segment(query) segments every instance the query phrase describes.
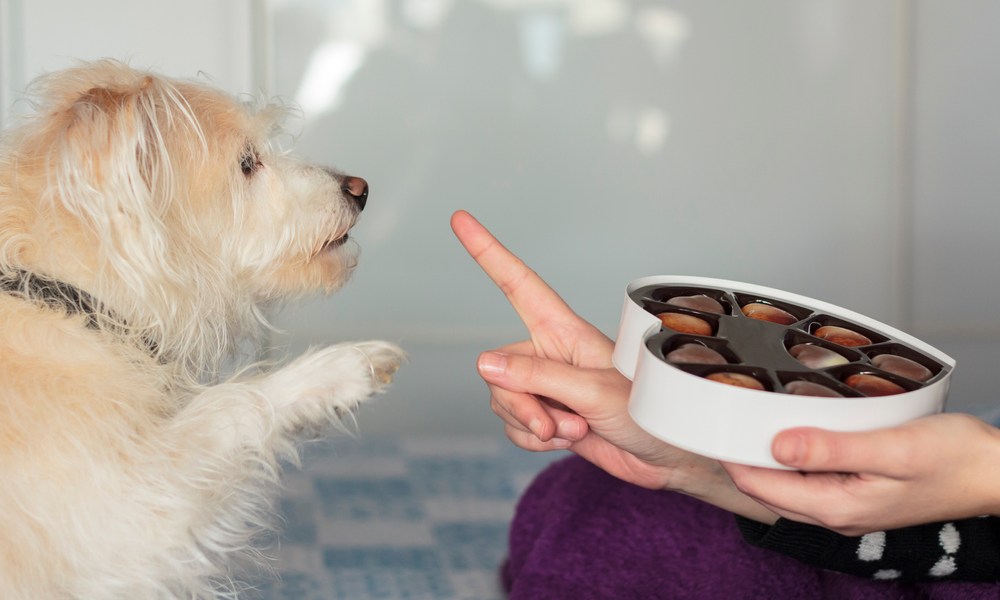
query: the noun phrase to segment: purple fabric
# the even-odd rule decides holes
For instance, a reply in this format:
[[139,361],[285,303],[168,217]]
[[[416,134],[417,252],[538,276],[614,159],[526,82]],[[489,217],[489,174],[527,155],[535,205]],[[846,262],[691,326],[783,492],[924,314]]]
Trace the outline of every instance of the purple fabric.
[[511,600],[536,599],[691,599],[732,598],[886,599],[927,598],[934,600],[1000,598],[1000,585],[940,582],[914,585],[904,585],[863,579],[813,568],[796,560],[746,543],[739,533],[732,515],[694,499],[675,493],[646,490],[626,484],[575,456],[555,462],[539,475],[520,500],[511,529],[508,560],[501,573]]

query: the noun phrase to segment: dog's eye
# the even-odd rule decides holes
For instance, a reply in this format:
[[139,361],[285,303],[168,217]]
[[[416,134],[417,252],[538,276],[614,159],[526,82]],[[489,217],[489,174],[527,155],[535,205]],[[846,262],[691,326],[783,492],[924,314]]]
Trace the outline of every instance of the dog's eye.
[[252,148],[248,148],[241,157],[240,168],[244,176],[249,178],[257,171],[261,164],[256,152]]

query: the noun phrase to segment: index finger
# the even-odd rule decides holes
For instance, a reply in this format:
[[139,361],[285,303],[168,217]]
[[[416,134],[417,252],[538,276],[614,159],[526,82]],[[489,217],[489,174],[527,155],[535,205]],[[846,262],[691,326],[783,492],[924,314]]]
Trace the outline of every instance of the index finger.
[[577,317],[572,310],[553,289],[522,261],[501,244],[493,235],[468,212],[459,210],[452,215],[451,226],[455,234],[466,250],[504,294],[521,319],[532,333],[541,321],[562,317]]

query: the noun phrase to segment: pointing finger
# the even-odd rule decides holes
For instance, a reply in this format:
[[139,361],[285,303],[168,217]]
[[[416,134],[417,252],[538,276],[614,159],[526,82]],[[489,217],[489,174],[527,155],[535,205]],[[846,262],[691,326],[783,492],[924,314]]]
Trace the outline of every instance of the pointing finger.
[[458,211],[452,215],[451,224],[453,231],[467,251],[504,294],[528,329],[533,333],[541,322],[568,318],[577,319],[571,308],[529,267],[500,243],[488,230],[466,211]]

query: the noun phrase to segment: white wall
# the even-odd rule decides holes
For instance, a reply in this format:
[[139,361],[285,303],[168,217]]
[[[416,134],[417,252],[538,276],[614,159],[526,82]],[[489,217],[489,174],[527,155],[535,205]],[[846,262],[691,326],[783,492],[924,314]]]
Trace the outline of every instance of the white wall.
[[263,14],[262,3],[255,0],[172,0],[168,2],[139,2],[127,0],[0,0],[0,97],[3,101],[0,117],[26,109],[15,102],[27,83],[42,73],[71,65],[78,61],[110,57],[127,61],[136,66],[154,68],[180,77],[193,78],[202,74],[218,85],[235,93],[254,92],[262,85],[255,63],[254,19]]
[[1000,294],[1000,94],[1000,73],[995,66],[1000,44],[995,32],[1000,21],[1000,4],[983,0],[965,0],[946,3],[923,1],[916,6],[913,33],[912,109],[909,184],[914,210],[912,225],[912,289],[914,331],[951,353],[959,362],[952,393],[953,405],[977,407],[1000,403],[995,377],[1000,360],[1000,314],[995,307]]
[[451,238],[447,218],[457,207],[470,209],[555,286],[579,312],[613,336],[625,283],[638,276],[667,273],[708,275],[756,282],[826,299],[923,335],[959,360],[952,407],[972,410],[993,401],[991,371],[1000,359],[1000,321],[991,318],[998,278],[991,266],[999,248],[995,237],[1000,76],[991,64],[1000,44],[992,34],[1000,9],[986,1],[767,0],[758,2],[579,0],[184,0],[171,3],[53,0],[0,0],[0,100],[5,108],[30,77],[80,58],[114,56],[184,77],[202,72],[232,92],[266,91],[303,107],[303,116],[290,124],[302,154],[369,179],[373,195],[356,234],[365,251],[354,281],[339,295],[278,314],[290,350],[346,338],[385,337],[401,342],[412,353],[392,392],[360,415],[365,431],[496,431],[472,364],[478,351],[524,337],[512,311]]

